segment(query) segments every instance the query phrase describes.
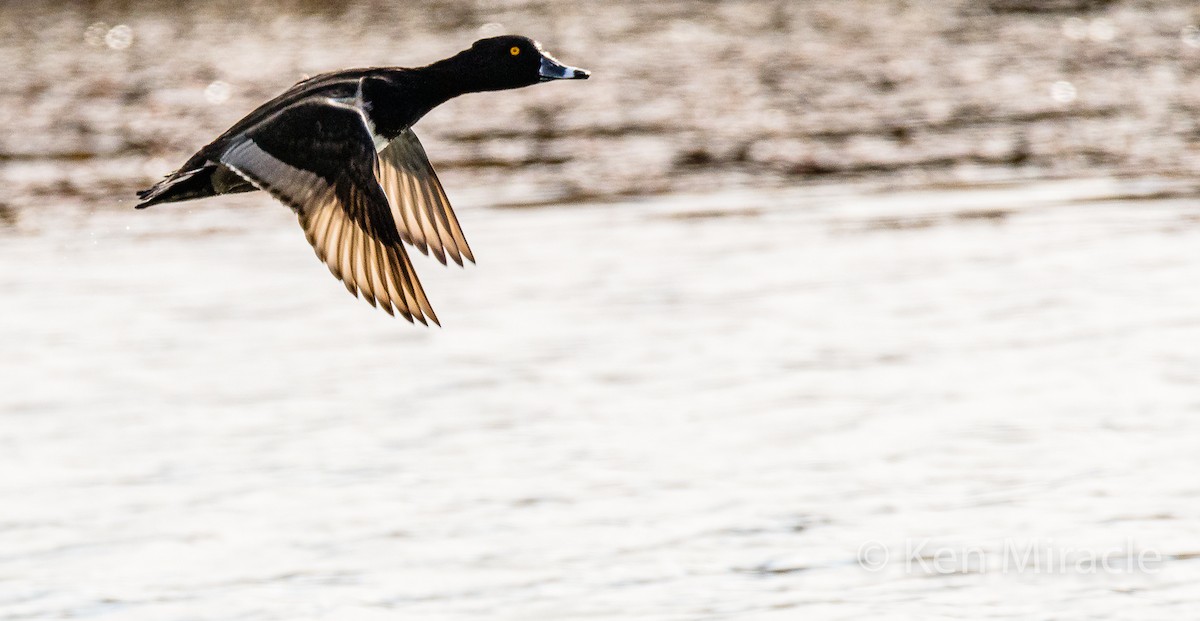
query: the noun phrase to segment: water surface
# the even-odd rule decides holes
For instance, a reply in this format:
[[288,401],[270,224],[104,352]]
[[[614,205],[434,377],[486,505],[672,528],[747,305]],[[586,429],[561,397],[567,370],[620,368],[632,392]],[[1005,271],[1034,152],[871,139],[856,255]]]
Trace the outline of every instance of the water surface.
[[[943,617],[1173,618],[1195,611],[1197,464],[1200,212],[1194,198],[1156,199],[1171,182],[1080,181],[957,191],[891,192],[835,187],[532,209],[497,209],[463,199],[459,211],[481,264],[464,270],[416,261],[444,329],[415,328],[351,298],[315,258],[287,210],[253,193],[169,208],[25,213],[0,234],[0,282],[7,308],[0,332],[7,360],[0,403],[0,618],[236,619],[361,618],[641,619]],[[875,573],[856,562],[864,546],[876,541],[901,555],[907,542],[927,539],[950,549],[982,549],[998,560],[1008,542],[1086,551],[1125,546],[1162,553],[1152,572],[923,572],[896,562]]]

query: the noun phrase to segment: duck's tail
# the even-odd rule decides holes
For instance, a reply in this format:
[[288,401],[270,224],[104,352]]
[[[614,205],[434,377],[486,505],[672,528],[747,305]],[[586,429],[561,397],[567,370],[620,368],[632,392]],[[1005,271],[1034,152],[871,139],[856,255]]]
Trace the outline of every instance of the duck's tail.
[[168,176],[150,188],[137,193],[138,198],[143,201],[134,207],[141,209],[160,203],[176,202],[215,195],[211,180],[213,168],[206,166],[197,169],[185,171],[179,171]]

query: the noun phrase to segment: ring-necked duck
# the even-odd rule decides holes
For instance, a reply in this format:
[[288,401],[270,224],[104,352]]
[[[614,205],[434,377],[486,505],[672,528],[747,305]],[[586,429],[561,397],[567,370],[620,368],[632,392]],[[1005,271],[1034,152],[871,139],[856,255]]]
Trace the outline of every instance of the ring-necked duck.
[[483,39],[454,56],[420,68],[371,68],[332,72],[304,80],[247,115],[152,188],[140,192],[138,208],[229,193],[264,190],[293,209],[318,256],[352,293],[393,314],[393,306],[405,319],[438,322],[401,242],[407,242],[445,264],[447,255],[459,265],[474,259],[440,182],[411,126],[435,106],[464,93],[511,89],[557,79],[587,79],[588,71],[563,65],[541,49],[537,42],[517,35]]

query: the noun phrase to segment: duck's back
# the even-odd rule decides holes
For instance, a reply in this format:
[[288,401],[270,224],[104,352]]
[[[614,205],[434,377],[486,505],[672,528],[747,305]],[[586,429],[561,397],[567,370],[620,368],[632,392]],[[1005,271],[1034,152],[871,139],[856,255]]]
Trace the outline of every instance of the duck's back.
[[257,189],[243,178],[220,164],[222,155],[230,148],[238,143],[244,135],[281,112],[308,101],[329,99],[344,102],[351,102],[357,97],[360,84],[365,77],[373,83],[384,84],[391,91],[403,90],[396,83],[402,83],[408,70],[396,68],[366,68],[345,70],[323,74],[301,81],[276,97],[259,106],[194,154],[176,171],[153,187],[138,194],[143,201],[137,207],[142,208],[161,203],[174,202],[230,193],[253,191]]
[[365,77],[375,77],[389,79],[405,70],[392,68],[365,68],[344,70],[317,75],[297,83],[281,94],[256,108],[199,151],[184,165],[183,169],[200,167],[206,163],[219,161],[220,154],[228,147],[230,141],[288,107],[312,98],[346,100],[355,98],[360,80]]

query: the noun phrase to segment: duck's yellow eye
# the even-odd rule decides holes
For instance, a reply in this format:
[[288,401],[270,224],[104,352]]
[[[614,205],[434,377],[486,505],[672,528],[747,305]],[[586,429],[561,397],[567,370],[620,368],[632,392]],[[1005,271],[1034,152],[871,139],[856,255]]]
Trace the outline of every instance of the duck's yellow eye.
[[513,56],[518,56],[521,52],[520,48],[516,46],[510,48],[510,54]]

